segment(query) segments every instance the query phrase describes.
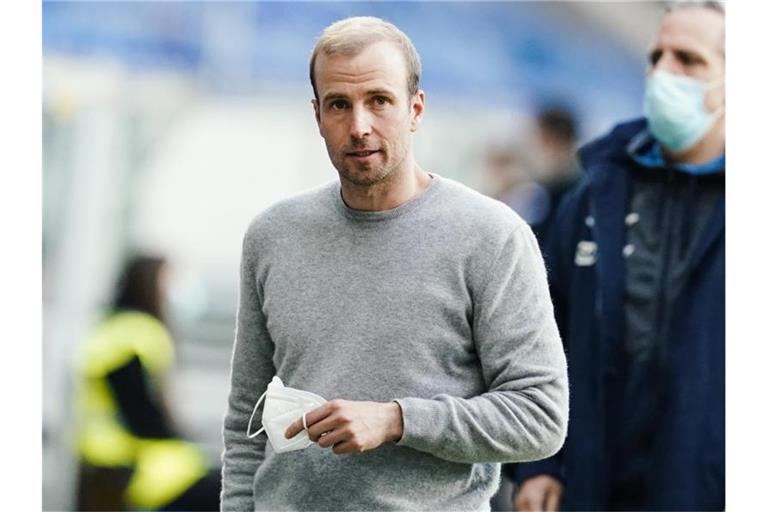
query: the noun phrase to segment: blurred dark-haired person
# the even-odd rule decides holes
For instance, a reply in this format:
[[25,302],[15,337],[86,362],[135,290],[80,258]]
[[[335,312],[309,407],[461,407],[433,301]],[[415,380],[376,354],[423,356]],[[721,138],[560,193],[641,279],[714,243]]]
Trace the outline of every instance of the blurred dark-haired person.
[[545,193],[542,201],[540,217],[530,224],[540,243],[545,251],[549,232],[559,205],[568,190],[574,186],[581,174],[576,158],[576,148],[578,133],[578,121],[571,109],[564,105],[554,104],[546,104],[539,108],[535,115],[531,147],[531,173],[534,179],[543,189]]
[[492,139],[488,142],[485,153],[484,177],[487,184],[487,194],[507,205],[525,220],[531,226],[543,221],[548,214],[549,202],[547,190],[532,179],[526,165],[526,160],[524,156],[525,149],[512,137],[504,136],[497,139]]
[[218,506],[219,480],[217,470],[209,471],[203,455],[195,445],[182,439],[174,426],[164,403],[164,379],[174,360],[174,344],[164,318],[168,266],[163,258],[140,255],[128,259],[122,272],[111,308],[95,328],[78,353],[78,377],[77,390],[78,433],[77,446],[81,461],[78,494],[78,510],[120,510],[138,508],[144,510],[216,510]]
[[678,510],[723,510],[725,506],[725,367],[724,263],[725,259],[725,175],[724,12],[720,4],[708,3],[679,4],[666,13],[650,48],[644,104],[644,118],[622,124],[580,150],[580,160],[586,176],[563,201],[554,225],[549,247],[550,276],[559,324],[568,355],[572,402],[568,438],[560,453],[547,460],[519,465],[516,476],[521,484],[516,500],[518,510]]

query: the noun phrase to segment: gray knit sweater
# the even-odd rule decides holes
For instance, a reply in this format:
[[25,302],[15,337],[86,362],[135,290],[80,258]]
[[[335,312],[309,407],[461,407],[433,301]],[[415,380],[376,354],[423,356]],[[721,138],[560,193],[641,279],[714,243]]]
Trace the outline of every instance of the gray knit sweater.
[[[486,509],[499,483],[500,462],[529,461],[553,455],[564,442],[568,413],[568,391],[565,359],[554,318],[541,255],[530,228],[509,208],[451,180],[435,175],[426,191],[395,209],[379,212],[362,212],[346,207],[337,182],[274,205],[254,219],[244,238],[239,305],[228,408],[224,423],[222,510],[411,510]],[[339,456],[314,444],[305,450],[275,454],[264,435],[248,440],[245,431],[252,408],[275,374],[288,386],[317,393],[327,399],[398,401],[403,411],[404,431],[401,441],[361,454]],[[260,427],[260,410],[253,423]]]

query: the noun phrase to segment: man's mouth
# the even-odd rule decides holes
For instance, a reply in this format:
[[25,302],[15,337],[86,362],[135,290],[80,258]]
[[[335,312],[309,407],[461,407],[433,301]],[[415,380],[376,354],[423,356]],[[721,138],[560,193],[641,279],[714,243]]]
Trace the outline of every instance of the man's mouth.
[[355,157],[362,158],[368,157],[378,152],[380,150],[362,150],[360,151],[355,151],[347,152],[347,155]]

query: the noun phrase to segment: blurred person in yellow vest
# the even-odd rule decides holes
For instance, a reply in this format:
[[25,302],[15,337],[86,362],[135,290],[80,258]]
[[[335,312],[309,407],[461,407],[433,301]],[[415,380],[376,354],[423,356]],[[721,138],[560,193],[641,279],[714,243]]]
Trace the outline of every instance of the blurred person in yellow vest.
[[196,445],[181,438],[173,424],[163,398],[164,380],[174,360],[174,343],[164,318],[168,265],[163,258],[140,255],[128,259],[120,279],[112,307],[97,325],[78,353],[77,412],[78,416],[77,443],[80,460],[80,475],[78,487],[78,510],[122,510],[126,508],[148,510],[217,510],[219,495],[218,470],[209,471],[205,458]]

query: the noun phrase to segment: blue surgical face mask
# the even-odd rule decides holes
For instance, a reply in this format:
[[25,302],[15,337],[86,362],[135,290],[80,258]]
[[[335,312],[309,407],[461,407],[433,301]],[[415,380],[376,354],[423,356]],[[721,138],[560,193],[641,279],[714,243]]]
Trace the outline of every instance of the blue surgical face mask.
[[661,144],[670,150],[676,152],[685,150],[693,146],[703,138],[724,111],[724,104],[714,112],[708,112],[705,103],[706,91],[718,86],[723,82],[722,78],[709,83],[705,83],[690,77],[659,70],[654,72],[647,78],[644,102],[644,114],[648,121],[650,131]]

